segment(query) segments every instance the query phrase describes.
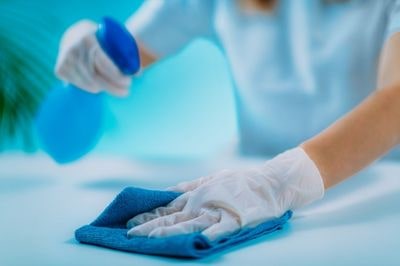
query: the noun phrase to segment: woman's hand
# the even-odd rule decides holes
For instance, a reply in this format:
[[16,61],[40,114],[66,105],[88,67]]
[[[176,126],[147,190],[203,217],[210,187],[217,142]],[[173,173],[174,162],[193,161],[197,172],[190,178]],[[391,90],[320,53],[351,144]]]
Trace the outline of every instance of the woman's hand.
[[141,214],[131,219],[128,223],[128,236],[139,236],[160,237],[181,234],[185,234],[200,231],[211,240],[236,231],[245,226],[252,227],[270,219],[278,217],[290,209],[295,209],[322,197],[324,193],[324,185],[317,168],[305,152],[300,147],[288,151],[263,164],[259,167],[243,171],[224,171],[173,187],[171,190],[185,192],[167,206],[156,209],[149,213]]
[[101,48],[96,38],[97,24],[91,21],[83,20],[71,26],[65,33],[62,39],[59,51],[55,72],[59,78],[75,85],[84,90],[95,93],[105,90],[116,96],[126,96],[131,83],[131,78],[122,74],[118,68],[105,53]]

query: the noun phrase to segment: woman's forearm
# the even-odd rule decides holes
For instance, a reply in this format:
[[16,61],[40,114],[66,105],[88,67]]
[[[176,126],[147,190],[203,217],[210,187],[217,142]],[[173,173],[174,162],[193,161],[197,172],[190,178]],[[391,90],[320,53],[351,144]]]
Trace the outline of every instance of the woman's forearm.
[[326,188],[330,187],[351,176],[387,152],[399,142],[400,138],[400,87],[389,88],[378,90],[352,111],[320,134],[313,138],[303,143],[302,147],[316,164],[320,171]]

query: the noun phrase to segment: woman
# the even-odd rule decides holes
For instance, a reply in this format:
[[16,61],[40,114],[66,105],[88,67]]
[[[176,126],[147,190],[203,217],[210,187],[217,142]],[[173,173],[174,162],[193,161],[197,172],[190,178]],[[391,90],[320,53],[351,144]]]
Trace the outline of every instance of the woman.
[[[325,190],[351,176],[384,154],[400,141],[400,75],[396,74],[400,66],[400,7],[400,1],[346,0],[277,1],[259,0],[234,1],[230,0],[156,0],[145,2],[142,8],[128,21],[127,26],[140,44],[140,52],[144,67],[176,52],[195,37],[202,36],[214,42],[226,56],[234,81],[240,136],[240,146],[242,154],[265,154],[286,151],[257,167],[241,171],[224,171],[170,188],[185,193],[165,207],[134,217],[128,222],[129,236],[141,235],[155,237],[200,231],[212,240],[247,226],[252,226],[281,215],[289,209],[297,209],[323,197]],[[123,76],[101,50],[94,34],[96,27],[93,22],[83,21],[73,26],[64,36],[56,69],[58,76],[91,92],[98,92],[103,89],[120,97],[127,94],[131,79]]]

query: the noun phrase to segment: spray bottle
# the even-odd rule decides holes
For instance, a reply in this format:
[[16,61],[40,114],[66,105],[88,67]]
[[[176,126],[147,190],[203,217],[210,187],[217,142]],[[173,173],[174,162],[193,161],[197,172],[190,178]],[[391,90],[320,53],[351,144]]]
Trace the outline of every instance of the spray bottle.
[[[80,89],[72,84],[61,84],[52,90],[44,101],[39,110],[36,120],[37,135],[41,148],[45,151],[58,163],[68,163],[77,160],[89,152],[95,147],[103,133],[104,129],[105,100],[103,93],[93,94]],[[140,70],[140,61],[138,49],[136,42],[133,37],[124,26],[111,18],[105,17],[101,22],[96,33],[97,40],[104,51],[124,75],[132,76]]]

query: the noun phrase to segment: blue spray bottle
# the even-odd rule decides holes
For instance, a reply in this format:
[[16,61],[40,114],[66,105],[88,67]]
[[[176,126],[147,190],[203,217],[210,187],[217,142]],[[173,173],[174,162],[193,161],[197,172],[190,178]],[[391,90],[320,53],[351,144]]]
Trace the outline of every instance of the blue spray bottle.
[[[103,123],[105,110],[104,95],[100,94],[93,94],[82,90],[71,84],[62,84],[51,91],[43,103],[38,113],[36,121],[37,133],[41,148],[47,152],[53,159],[59,163],[68,163],[77,160],[92,150],[99,140],[103,132]],[[123,74],[130,76],[138,72],[140,68],[140,59],[137,45],[133,37],[123,25],[112,19],[105,17],[99,25],[96,35],[98,41],[101,47]]]

